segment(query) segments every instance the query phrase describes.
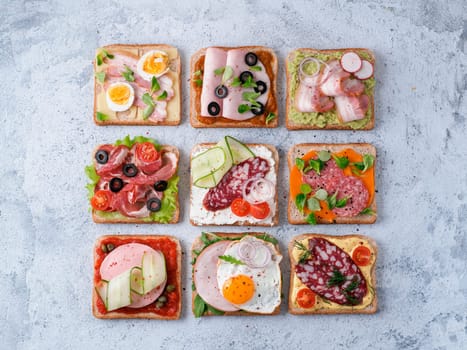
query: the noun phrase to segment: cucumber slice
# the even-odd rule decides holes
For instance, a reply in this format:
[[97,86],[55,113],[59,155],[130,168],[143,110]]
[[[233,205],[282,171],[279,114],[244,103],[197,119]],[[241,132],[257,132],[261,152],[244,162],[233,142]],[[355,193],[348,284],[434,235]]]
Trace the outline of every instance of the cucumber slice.
[[145,294],[144,291],[143,282],[144,278],[143,276],[142,269],[138,267],[134,267],[131,276],[130,285],[131,291],[141,296]]
[[143,289],[144,293],[149,292],[161,284],[165,281],[167,276],[166,271],[165,259],[163,254],[157,251],[157,254],[149,253],[143,253],[141,272],[142,270],[143,282]]
[[130,280],[133,269],[130,269],[113,278],[109,281],[107,285],[106,306],[107,311],[112,311],[131,304],[131,299]]
[[237,164],[245,160],[256,156],[245,144],[234,138],[230,136],[225,136],[224,141],[228,152],[231,158],[233,164]]
[[226,153],[222,147],[212,147],[206,151],[199,154],[192,159],[191,164],[191,169],[193,180],[194,185],[198,187],[212,187],[216,185],[216,177],[213,176],[225,166],[227,158]]

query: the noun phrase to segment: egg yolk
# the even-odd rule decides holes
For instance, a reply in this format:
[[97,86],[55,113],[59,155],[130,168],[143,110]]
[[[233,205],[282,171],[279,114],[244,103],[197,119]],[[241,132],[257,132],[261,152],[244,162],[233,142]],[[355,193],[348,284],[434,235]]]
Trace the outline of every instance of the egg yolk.
[[125,105],[123,104],[127,103],[130,98],[130,90],[127,86],[123,85],[118,85],[110,88],[108,92],[108,95],[111,101],[115,103],[121,105]]
[[143,66],[143,70],[148,73],[151,74],[156,75],[161,73],[166,70],[169,62],[168,56],[162,53],[157,52],[159,53],[154,53],[148,56],[145,60]]
[[224,284],[222,290],[223,295],[225,299],[234,304],[242,304],[250,300],[253,296],[255,291],[255,287],[254,282],[251,278],[245,275],[239,275],[229,278]]

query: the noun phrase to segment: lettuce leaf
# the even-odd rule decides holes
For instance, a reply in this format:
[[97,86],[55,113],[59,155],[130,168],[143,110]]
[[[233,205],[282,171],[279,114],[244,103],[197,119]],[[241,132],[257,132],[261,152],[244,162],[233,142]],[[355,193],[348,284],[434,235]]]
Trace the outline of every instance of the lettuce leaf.
[[161,146],[155,139],[142,136],[135,136],[134,138],[130,138],[130,135],[128,135],[124,138],[116,141],[114,145],[116,146],[123,145],[124,145],[130,148],[136,143],[150,142],[153,143],[157,150],[160,151],[161,147]]
[[85,186],[87,190],[88,194],[87,195],[89,200],[93,197],[96,184],[97,184],[101,177],[97,174],[95,169],[93,165],[90,165],[85,167],[85,173],[87,177],[92,181]]
[[162,200],[161,207],[160,211],[151,213],[149,217],[144,219],[144,221],[152,221],[160,223],[168,223],[173,217],[174,212],[177,208],[177,204],[176,197],[177,199],[179,177],[176,175],[168,180],[168,186],[164,193]]

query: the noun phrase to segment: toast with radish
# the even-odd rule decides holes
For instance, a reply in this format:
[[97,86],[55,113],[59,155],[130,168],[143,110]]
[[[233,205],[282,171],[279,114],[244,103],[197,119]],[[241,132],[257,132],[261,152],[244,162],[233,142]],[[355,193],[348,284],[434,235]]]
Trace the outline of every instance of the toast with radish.
[[276,81],[278,66],[276,55],[272,49],[261,46],[245,46],[243,47],[211,47],[201,49],[191,57],[190,108],[190,117],[191,125],[196,128],[207,127],[219,128],[228,127],[246,128],[259,127],[278,127],[278,105],[276,95]]
[[97,318],[106,319],[129,318],[139,318],[169,320],[174,320],[180,318],[181,308],[181,249],[179,241],[172,236],[154,235],[107,235],[99,238],[96,242],[94,248],[94,270],[92,304],[93,315]]
[[287,85],[286,110],[286,127],[291,130],[304,129],[335,129],[358,130],[371,130],[374,126],[374,92],[375,82],[374,75],[375,57],[372,51],[363,48],[330,50],[320,50],[308,48],[301,48],[290,52],[286,60]]

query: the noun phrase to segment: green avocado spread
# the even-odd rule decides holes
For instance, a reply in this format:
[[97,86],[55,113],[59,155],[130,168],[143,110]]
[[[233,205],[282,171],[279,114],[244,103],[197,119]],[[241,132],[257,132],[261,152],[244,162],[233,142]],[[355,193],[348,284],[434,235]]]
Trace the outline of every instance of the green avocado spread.
[[[289,116],[295,123],[311,125],[323,128],[329,125],[344,125],[354,129],[362,129],[367,125],[371,118],[372,110],[371,104],[366,113],[365,118],[343,124],[339,120],[335,109],[325,112],[300,112],[295,109],[294,100],[295,93],[299,85],[299,67],[301,62],[307,58],[315,58],[325,62],[336,59],[340,59],[345,51],[339,52],[323,53],[319,52],[315,53],[308,53],[297,51],[294,58],[288,64],[288,68],[291,78],[290,77],[289,93],[291,97]],[[365,88],[364,93],[370,97],[373,95],[375,80],[373,77],[363,81]],[[354,50],[361,58],[373,62],[372,56],[367,51]],[[311,64],[303,68],[308,73],[316,72],[316,65]]]

